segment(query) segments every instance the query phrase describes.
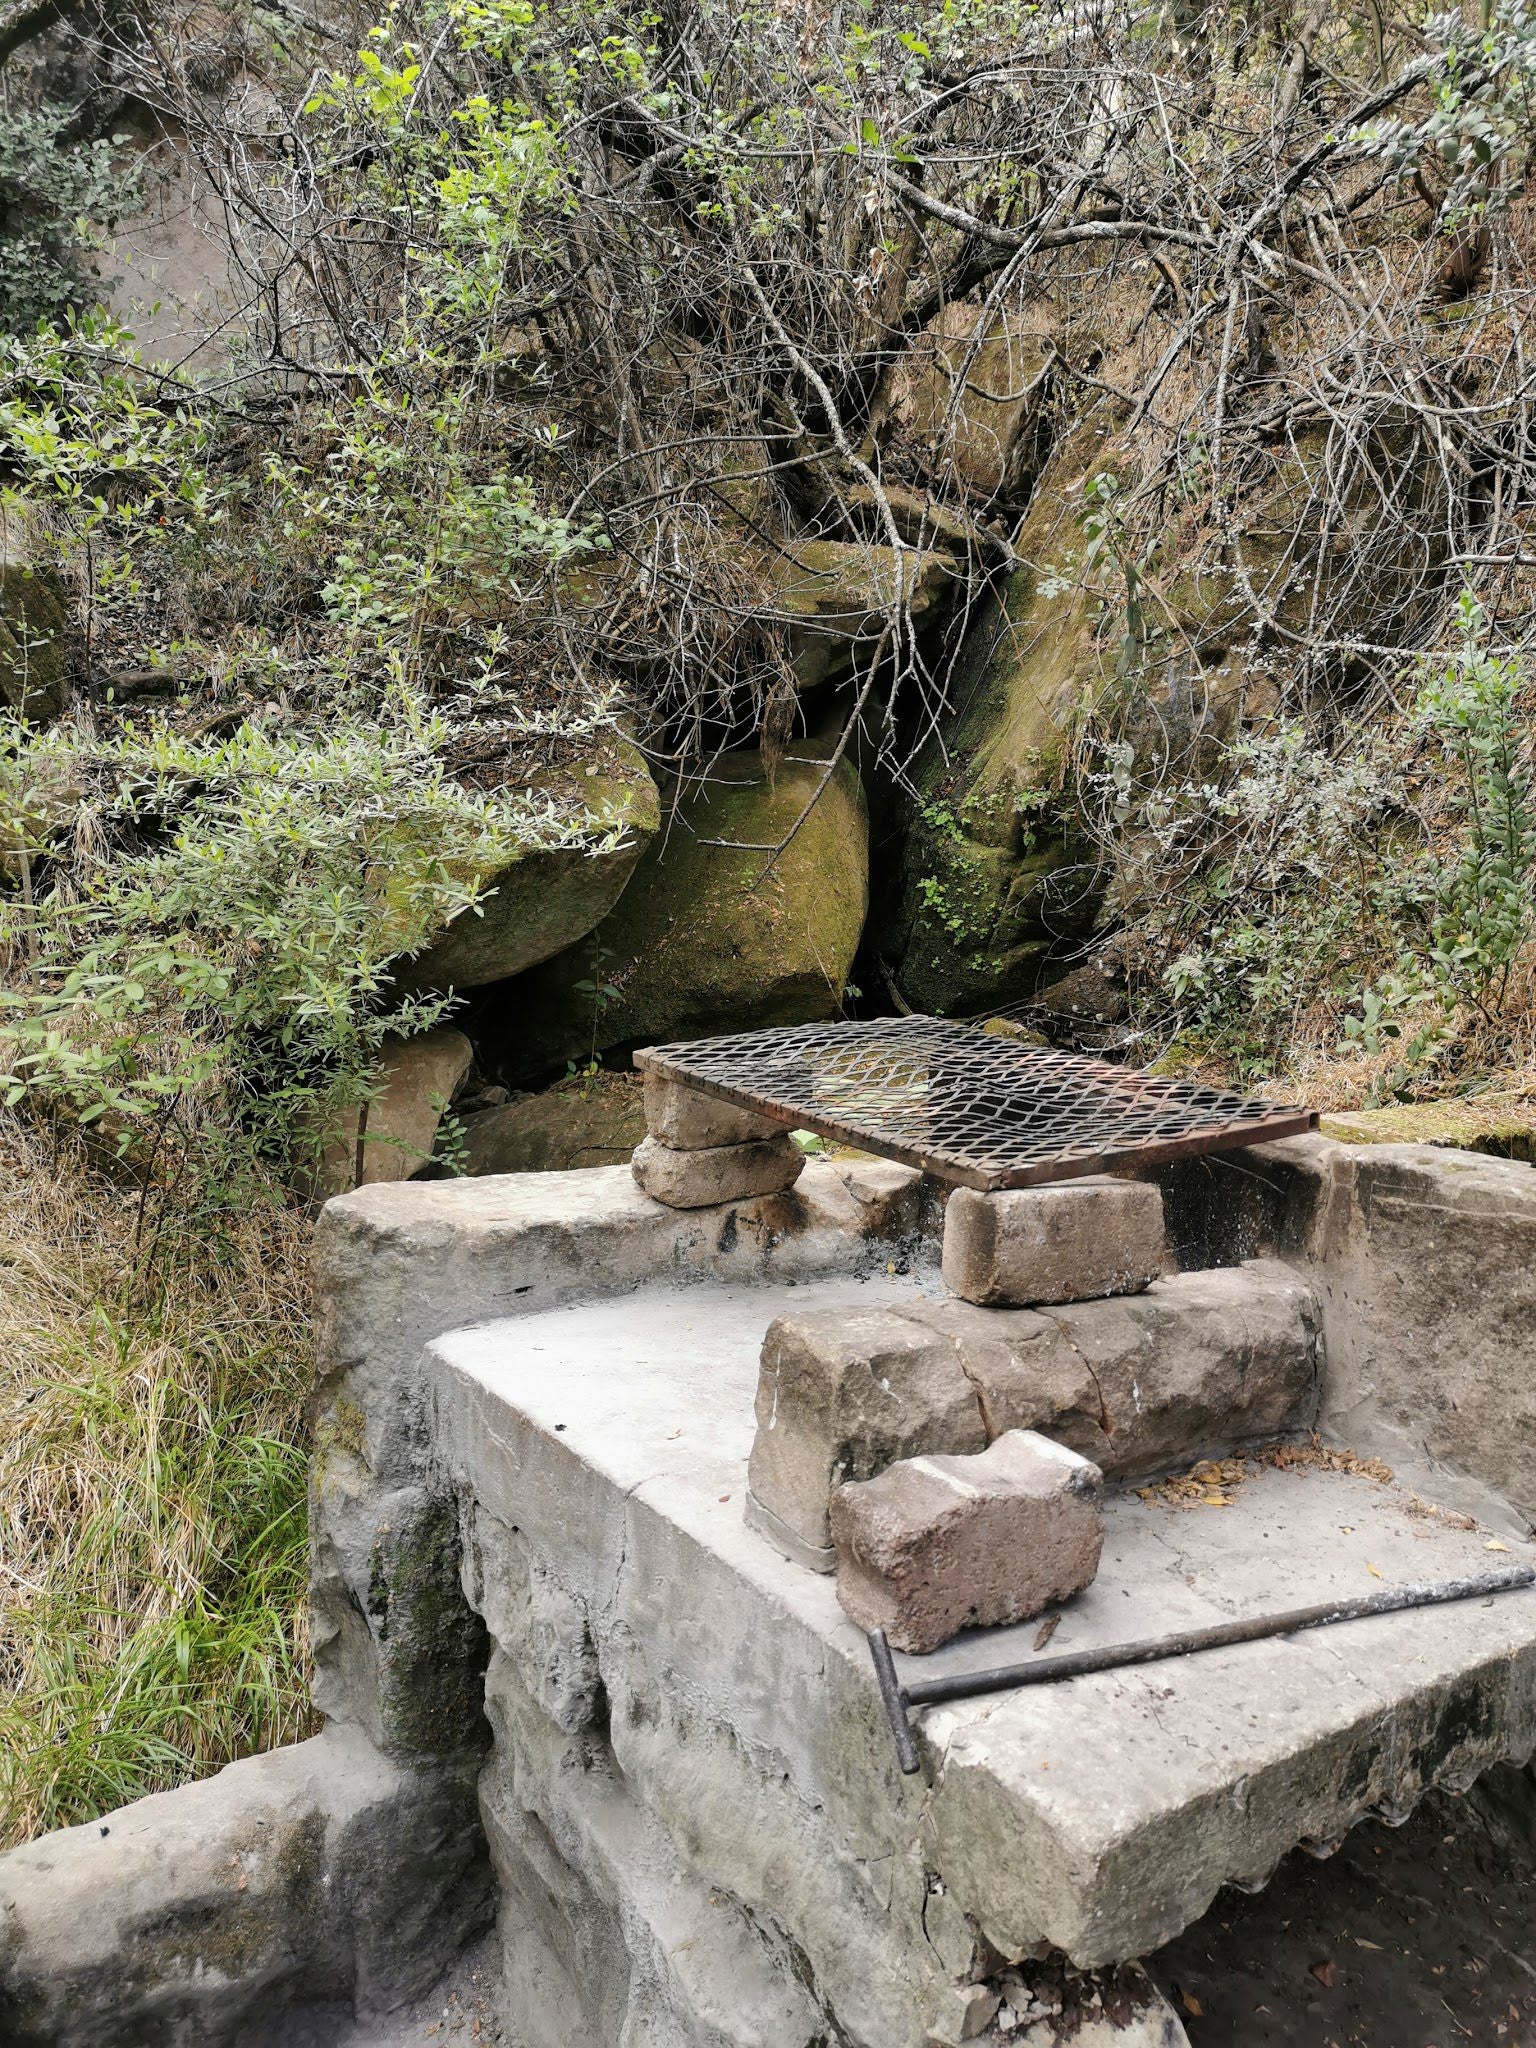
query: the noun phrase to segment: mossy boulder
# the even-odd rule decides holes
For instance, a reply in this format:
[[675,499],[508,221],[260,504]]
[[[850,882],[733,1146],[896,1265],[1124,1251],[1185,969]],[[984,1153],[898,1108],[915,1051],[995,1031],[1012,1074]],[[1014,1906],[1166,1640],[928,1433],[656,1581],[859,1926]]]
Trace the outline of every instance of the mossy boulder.
[[508,1080],[533,1077],[559,1063],[616,1047],[829,1017],[838,1009],[862,931],[868,897],[868,825],[861,782],[845,760],[830,778],[816,761],[785,761],[771,774],[760,753],[748,751],[722,756],[678,801],[665,829],[648,848],[622,898],[587,940],[521,977],[505,991],[506,1038],[500,1061]]
[[583,843],[567,847],[530,850],[486,880],[488,891],[473,908],[459,914],[437,940],[404,965],[400,978],[406,987],[441,991],[471,988],[506,979],[555,955],[591,931],[618,900],[660,822],[659,795],[640,750],[629,738],[613,737],[580,766],[561,772],[559,798],[590,821]]
[[0,705],[35,723],[48,723],[63,711],[67,661],[68,611],[59,581],[44,570],[0,560]]
[[786,541],[782,552],[754,565],[766,591],[762,615],[771,624],[787,628],[789,660],[801,688],[811,688],[846,673],[861,650],[868,650],[885,630],[890,614],[900,606],[919,631],[935,621],[958,568],[954,557],[942,549],[920,547],[899,552],[890,546],[819,539]]
[[640,1074],[601,1072],[575,1075],[551,1088],[464,1117],[462,1170],[471,1175],[560,1171],[624,1164],[647,1131]]
[[893,374],[890,406],[883,437],[886,465],[947,487],[957,484],[970,497],[987,503],[1028,480],[1044,410],[1052,346],[1036,305],[994,311],[984,332],[978,332],[982,309],[959,301],[946,307],[919,337]]
[[1079,708],[1105,686],[1091,596],[1057,573],[1078,539],[1075,516],[1084,483],[1101,451],[1096,433],[1080,433],[1053,460],[1016,545],[1021,562],[975,629],[951,694],[962,709],[916,765],[917,790],[887,954],[903,994],[918,1009],[941,1013],[980,1010],[1033,990],[1048,960],[1092,930],[1103,882],[1091,848],[1075,823],[1068,776],[1069,739]]

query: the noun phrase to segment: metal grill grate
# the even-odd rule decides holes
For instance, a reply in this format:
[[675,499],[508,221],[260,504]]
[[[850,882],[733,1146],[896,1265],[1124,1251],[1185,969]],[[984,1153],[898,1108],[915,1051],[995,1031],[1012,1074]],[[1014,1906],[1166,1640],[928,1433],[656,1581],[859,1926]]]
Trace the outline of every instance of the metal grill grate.
[[986,1190],[1024,1187],[1123,1167],[1140,1166],[1303,1132],[1316,1126],[1315,1111],[1247,1099],[1212,1086],[1150,1075],[1086,1057],[1033,1047],[939,1019],[910,1017],[768,1030],[636,1051],[635,1065],[802,1129],[922,1168],[947,1181]]

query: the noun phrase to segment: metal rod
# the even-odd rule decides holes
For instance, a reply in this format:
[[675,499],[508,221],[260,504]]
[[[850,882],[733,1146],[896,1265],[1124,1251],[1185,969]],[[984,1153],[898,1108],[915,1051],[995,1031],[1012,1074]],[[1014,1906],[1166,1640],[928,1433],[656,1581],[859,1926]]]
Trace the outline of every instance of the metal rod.
[[896,1746],[900,1767],[904,1775],[914,1775],[920,1768],[918,1753],[907,1717],[906,1698],[899,1684],[885,1630],[877,1628],[869,1633],[868,1639],[881,1696]]
[[1510,1567],[1466,1579],[1383,1588],[1378,1592],[1274,1615],[1222,1623],[1146,1641],[1099,1647],[1018,1664],[901,1683],[883,1630],[869,1635],[871,1652],[904,1775],[913,1775],[919,1765],[905,1709],[1153,1662],[1381,1614],[1496,1595],[1536,1585],[1536,1567]]

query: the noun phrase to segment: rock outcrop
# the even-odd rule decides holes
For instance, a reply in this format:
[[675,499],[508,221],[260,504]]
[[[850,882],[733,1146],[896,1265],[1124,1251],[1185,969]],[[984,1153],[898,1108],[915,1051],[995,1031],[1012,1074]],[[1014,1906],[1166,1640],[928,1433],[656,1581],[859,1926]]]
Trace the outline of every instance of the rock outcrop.
[[488,892],[402,969],[402,980],[413,988],[441,990],[472,988],[510,977],[560,952],[592,930],[617,901],[660,822],[657,790],[638,746],[619,736],[594,753],[581,769],[564,778],[591,821],[584,843],[570,847],[531,849],[495,876],[483,877]]
[[42,570],[0,558],[0,707],[38,724],[55,719],[63,710],[67,652],[68,612],[56,580]]
[[535,1077],[561,1062],[612,1048],[827,1017],[839,1008],[862,930],[868,899],[868,829],[862,788],[846,760],[830,775],[818,760],[784,760],[771,775],[760,753],[723,755],[681,801],[644,857],[616,907],[584,943],[568,948],[505,992],[503,1066],[509,1081]]
[[616,1165],[627,1161],[647,1129],[639,1075],[602,1072],[576,1075],[548,1089],[464,1115],[462,1170],[471,1175],[558,1171]]

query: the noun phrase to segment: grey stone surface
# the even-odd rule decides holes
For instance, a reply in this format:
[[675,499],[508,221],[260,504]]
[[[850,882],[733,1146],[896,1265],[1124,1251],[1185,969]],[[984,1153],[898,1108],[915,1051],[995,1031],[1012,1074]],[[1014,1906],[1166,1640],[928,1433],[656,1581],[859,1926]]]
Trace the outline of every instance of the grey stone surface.
[[1238,1268],[1185,1274],[1157,1282],[1143,1294],[1032,1311],[985,1311],[955,1301],[919,1307],[913,1314],[954,1342],[963,1368],[975,1386],[989,1437],[1010,1429],[1042,1429],[1121,1478],[1142,1475],[1305,1426],[1315,1418],[1319,1372],[1319,1311],[1309,1283],[1280,1262],[1252,1261]]
[[1027,1306],[1088,1300],[1140,1291],[1167,1269],[1161,1194],[1153,1183],[1096,1176],[1033,1188],[990,1193],[957,1187],[949,1197],[944,1225],[943,1274],[950,1289],[967,1301],[989,1306]]
[[408,1782],[358,1736],[335,1732],[237,1765],[179,1791],[145,1798],[94,1823],[56,1831],[0,1857],[0,2037],[12,2048],[140,2048],[149,2041],[171,2048],[247,2048],[288,2043],[315,2007],[369,2018],[420,1992],[436,1973],[429,1958],[444,1937],[461,1944],[489,1915],[488,1871],[466,1879],[464,1857],[445,1835],[445,1807],[430,1784]]
[[[758,1283],[873,1270],[926,1255],[919,1238],[887,1243],[876,1231],[902,1199],[864,1200],[830,1163],[812,1159],[790,1192],[695,1215],[668,1210],[640,1192],[627,1165],[598,1171],[373,1187],[330,1203],[316,1227],[320,1330],[311,1491],[312,1568],[311,1605],[316,1701],[334,1724],[359,1730],[434,1790],[429,1853],[441,1842],[462,1854],[466,1886],[489,1868],[470,1784],[491,1733],[484,1712],[485,1626],[459,1589],[460,1529],[432,1443],[422,1381],[423,1348],[445,1330],[549,1308],[587,1295],[621,1295],[662,1274],[680,1283]],[[424,1936],[422,1967],[439,1971],[451,1955],[460,1931],[446,1920],[438,1937]]]
[[775,1320],[764,1337],[755,1406],[757,1425],[749,1470],[754,1525],[803,1563],[819,1555],[830,1569],[829,1497],[844,1482],[870,1479],[894,1461],[927,1452],[979,1452],[988,1441],[974,1391],[952,1344],[892,1308],[850,1312],[841,1307],[813,1315],[791,1313]]
[[830,1519],[837,1556],[838,1602],[858,1627],[883,1630],[894,1648],[928,1654],[967,1627],[1013,1624],[1072,1596],[1093,1580],[1100,1554],[1102,1473],[1090,1461],[1032,1431],[1005,1432],[978,1455],[924,1456],[897,1462],[872,1480],[841,1485],[831,1496]]
[[1306,1136],[1179,1166],[1162,1176],[1170,1228],[1181,1259],[1221,1264],[1263,1252],[1285,1259],[1308,1277],[1320,1298],[1325,1338],[1322,1425],[1360,1450],[1381,1455],[1413,1483],[1519,1533],[1536,1521],[1536,1381],[1529,1368],[1531,1330],[1536,1327],[1536,1168],[1477,1154],[1419,1145],[1350,1146]]
[[781,1132],[770,1138],[687,1151],[673,1149],[648,1134],[638,1145],[633,1156],[633,1175],[645,1194],[673,1209],[694,1210],[786,1192],[800,1176],[807,1157],[786,1133]]
[[[1454,1782],[1536,1745],[1536,1594],[1398,1616],[926,1711],[916,1718],[926,1770],[916,1782],[899,1778],[862,1638],[839,1611],[830,1582],[779,1559],[743,1523],[751,1392],[764,1313],[782,1302],[722,1288],[704,1298],[662,1291],[451,1335],[431,1347],[438,1436],[466,1518],[464,1580],[495,1645],[487,1691],[497,1735],[482,1795],[505,1839],[494,1853],[519,1902],[509,1931],[509,1971],[544,1982],[570,2033],[530,2030],[530,2048],[563,2039],[616,2044],[617,1979],[650,1982],[651,1934],[627,1869],[588,1850],[577,1807],[598,1785],[630,1828],[654,1819],[687,1873],[748,1929],[768,1985],[785,1953],[852,2048],[921,2048],[949,1992],[988,1980],[987,1946],[1007,1959],[1058,1948],[1084,1966],[1146,1952],[1200,1914],[1223,1882],[1261,1878],[1302,1835],[1332,1839],[1377,1804],[1400,1810],[1432,1782]],[[1099,1577],[1062,1615],[1052,1652],[1520,1559],[1523,1547],[1490,1561],[1482,1530],[1458,1528],[1398,1489],[1343,1472],[1257,1467],[1227,1508],[1174,1509],[1159,1496],[1111,1500]],[[1030,1655],[1035,1626],[967,1633],[922,1662],[925,1673]],[[581,1960],[599,1927],[621,1942],[606,1991],[582,1979]],[[883,1276],[840,1312],[882,1315],[905,1281]],[[712,2038],[693,2016],[678,2039]]]
[[681,1150],[740,1144],[781,1135],[783,1127],[769,1119],[647,1069],[643,1077],[644,1107],[648,1131],[660,1144]]

